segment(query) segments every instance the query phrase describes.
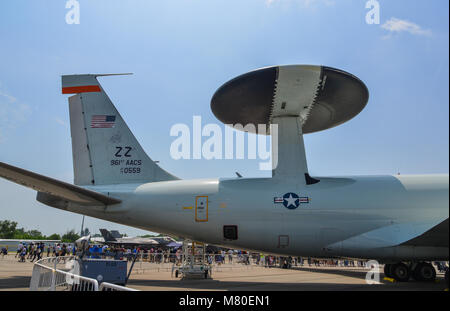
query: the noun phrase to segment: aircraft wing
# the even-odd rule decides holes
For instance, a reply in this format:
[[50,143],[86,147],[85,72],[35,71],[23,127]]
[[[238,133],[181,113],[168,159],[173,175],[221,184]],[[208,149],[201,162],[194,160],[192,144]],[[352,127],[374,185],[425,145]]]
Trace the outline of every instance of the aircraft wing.
[[117,204],[121,202],[119,199],[112,198],[97,192],[86,189],[32,172],[0,162],[0,177],[33,189],[41,193],[44,193],[83,205],[90,205],[99,206]]
[[113,242],[114,243],[115,243],[123,245],[154,245],[152,246],[159,245],[159,244],[157,241],[150,238],[142,238],[137,237],[133,238],[122,238],[118,240]]

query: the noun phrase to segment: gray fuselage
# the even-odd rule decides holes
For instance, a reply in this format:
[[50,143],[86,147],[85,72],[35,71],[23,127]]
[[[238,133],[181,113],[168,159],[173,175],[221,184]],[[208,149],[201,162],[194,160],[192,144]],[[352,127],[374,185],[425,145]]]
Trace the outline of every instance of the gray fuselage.
[[[165,233],[232,248],[252,250],[267,253],[294,256],[371,258],[390,260],[402,259],[439,260],[448,260],[448,230],[430,245],[409,245],[407,242],[448,219],[449,209],[448,187],[449,183],[448,175],[404,175],[398,176],[364,176],[319,178],[320,183],[300,187],[293,181],[278,181],[271,178],[245,179],[217,179],[183,180],[135,184],[91,187],[89,188],[122,200],[122,203],[101,209],[88,210],[70,205],[68,210],[147,230]],[[307,197],[309,201],[287,209],[283,203],[275,203],[275,199],[287,193],[295,193],[302,197]],[[237,226],[237,240],[230,240],[224,238],[224,226]],[[201,202],[207,203],[207,209],[200,209]]]

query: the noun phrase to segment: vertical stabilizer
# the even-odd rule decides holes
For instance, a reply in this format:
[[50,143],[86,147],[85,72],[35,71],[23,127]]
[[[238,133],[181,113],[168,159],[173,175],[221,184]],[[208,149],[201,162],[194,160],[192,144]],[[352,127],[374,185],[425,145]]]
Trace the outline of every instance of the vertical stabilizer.
[[116,239],[111,233],[111,232],[106,229],[100,229],[101,234],[103,237],[106,243],[107,242],[115,242],[116,240]]
[[155,162],[151,160],[142,148],[99,83],[97,77],[102,75],[85,74],[87,75],[70,75],[62,76],[62,94],[77,94],[69,97],[69,104],[74,170],[74,183],[78,185],[96,185],[152,182],[179,179],[158,166]]

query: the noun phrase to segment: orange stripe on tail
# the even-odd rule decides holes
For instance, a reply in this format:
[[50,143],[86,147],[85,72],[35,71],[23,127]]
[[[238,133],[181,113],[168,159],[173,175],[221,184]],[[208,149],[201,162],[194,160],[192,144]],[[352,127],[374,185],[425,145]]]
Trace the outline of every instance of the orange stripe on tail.
[[62,94],[73,94],[78,93],[97,92],[101,92],[100,86],[96,85],[89,85],[87,86],[66,87],[63,87],[62,90]]

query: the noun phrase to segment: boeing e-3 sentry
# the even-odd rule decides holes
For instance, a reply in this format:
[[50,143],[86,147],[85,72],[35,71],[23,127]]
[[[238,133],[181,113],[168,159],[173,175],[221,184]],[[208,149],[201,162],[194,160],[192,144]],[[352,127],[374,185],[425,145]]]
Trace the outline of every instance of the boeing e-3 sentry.
[[[193,240],[238,249],[244,249],[287,256],[340,257],[375,259],[385,264],[385,274],[401,281],[407,281],[411,276],[417,280],[434,280],[436,273],[429,260],[449,260],[449,175],[421,175],[312,177],[308,172],[303,135],[331,128],[349,120],[361,112],[368,102],[368,91],[364,83],[352,74],[326,66],[289,65],[263,68],[239,76],[222,85],[212,97],[211,106],[214,115],[227,125],[254,124],[278,125],[278,148],[271,148],[278,161],[271,178],[232,178],[181,180],[158,166],[144,151],[97,80],[100,74],[68,75],[62,76],[62,94],[73,94],[69,100],[75,186],[0,162],[0,176],[36,190],[38,201],[52,207],[151,231],[180,236]],[[269,131],[257,134],[274,135]]]

